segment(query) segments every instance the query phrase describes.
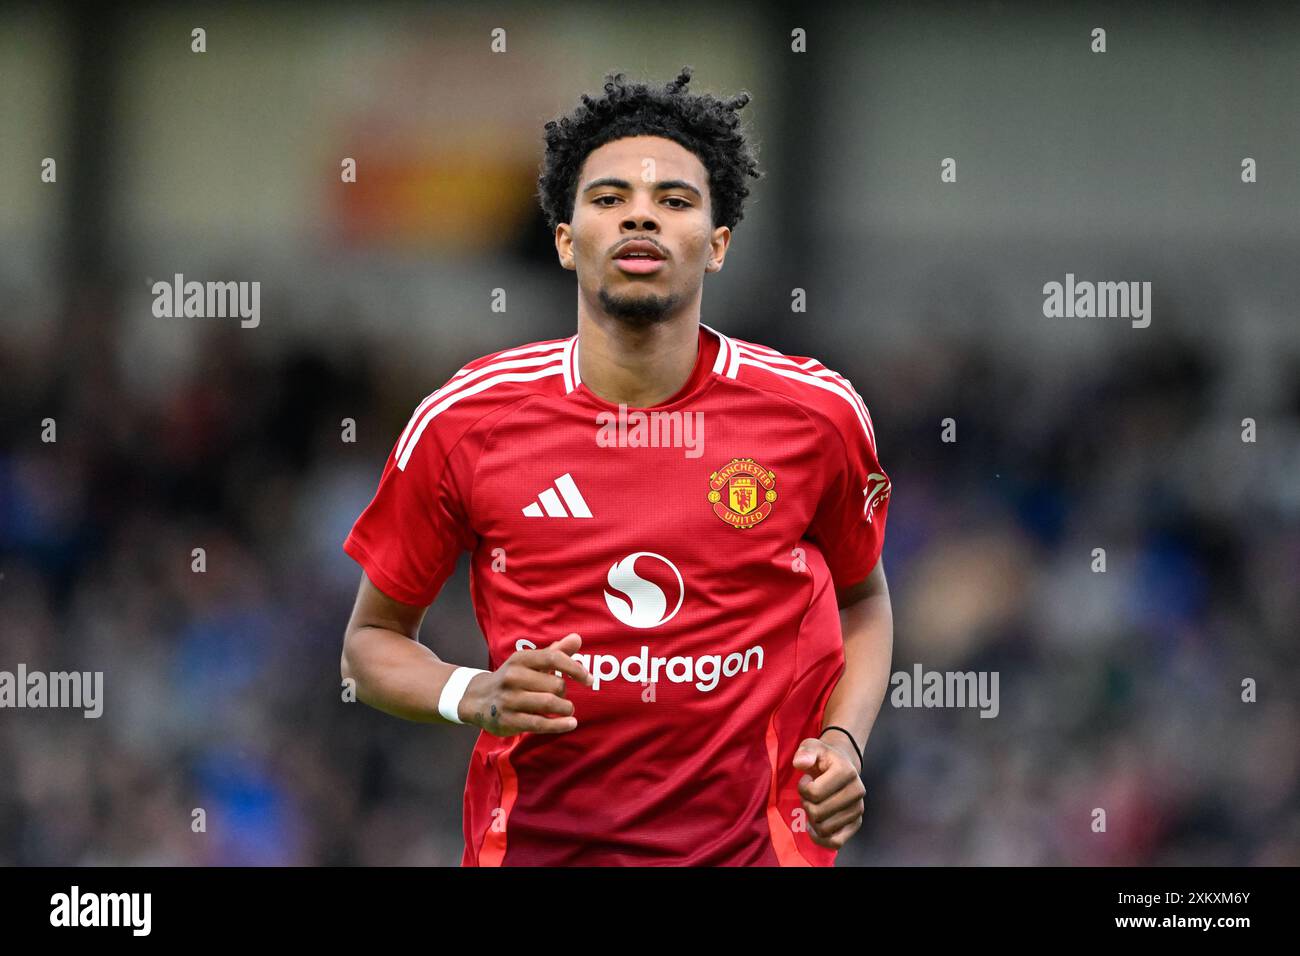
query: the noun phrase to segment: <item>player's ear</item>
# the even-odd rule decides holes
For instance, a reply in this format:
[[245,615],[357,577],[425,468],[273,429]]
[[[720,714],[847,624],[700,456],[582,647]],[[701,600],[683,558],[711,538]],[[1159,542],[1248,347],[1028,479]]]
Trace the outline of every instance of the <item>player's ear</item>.
[[722,269],[731,236],[731,230],[724,225],[714,228],[710,242],[711,249],[709,261],[706,266],[706,272],[718,272]]
[[555,239],[555,245],[559,261],[562,267],[572,272],[576,269],[573,256],[573,244],[572,229],[569,223],[560,223],[556,226]]

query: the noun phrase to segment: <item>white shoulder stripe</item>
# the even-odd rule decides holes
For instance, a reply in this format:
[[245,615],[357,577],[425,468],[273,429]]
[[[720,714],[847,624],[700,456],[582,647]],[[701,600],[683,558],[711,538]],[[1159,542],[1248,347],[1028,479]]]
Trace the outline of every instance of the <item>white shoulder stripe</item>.
[[765,345],[733,339],[727,339],[731,355],[726,373],[727,377],[735,378],[740,364],[740,356],[747,355],[755,358],[771,360],[782,360],[794,364],[791,360],[785,357],[779,350]]
[[864,402],[848,380],[833,370],[826,368],[824,364],[814,358],[809,358],[805,362],[799,363],[781,353],[774,355],[760,355],[752,351],[748,346],[740,345],[739,348],[746,354],[752,357],[761,359],[771,364],[787,365],[803,370],[809,374],[839,382],[857,403],[870,426],[871,422],[870,416]]
[[562,365],[558,362],[554,362],[550,365],[537,371],[523,372],[503,373],[471,385],[458,389],[424,411],[405,445],[398,453],[398,469],[404,470],[424,430],[436,416],[460,400],[482,392],[499,383],[531,381],[562,373]]
[[818,387],[833,393],[849,404],[863,429],[873,453],[876,452],[874,433],[869,419],[864,413],[855,392],[852,398],[839,382],[805,372],[771,364],[766,360],[744,355],[737,358],[738,364],[752,366],[788,378]]
[[426,409],[473,381],[506,368],[522,368],[528,365],[539,365],[552,362],[556,359],[556,355],[538,355],[528,359],[517,359],[513,362],[491,362],[472,371],[464,368],[457,372],[446,385],[425,396],[407,422],[406,428],[402,429],[402,437],[398,438],[398,455],[406,453],[406,446],[416,422],[420,420]]
[[471,371],[463,370],[441,387],[425,397],[410,418],[398,442],[398,453],[403,454],[416,422],[420,420],[425,410],[447,396],[471,383],[484,377],[506,369],[543,365],[557,360],[558,355],[541,355],[510,361],[495,361]]
[[[566,347],[566,342],[551,342],[553,343],[536,344],[525,346],[504,351],[493,357],[490,365],[516,356],[537,353],[557,353]],[[453,380],[463,377],[471,371],[470,366],[465,366],[452,377]]]
[[758,354],[750,344],[738,344],[738,348],[748,356],[761,359],[771,364],[788,365],[802,370],[808,373],[840,382],[853,397],[870,423],[870,416],[863,401],[849,381],[837,372],[828,368],[816,358],[809,358],[803,362],[798,362],[780,352]]

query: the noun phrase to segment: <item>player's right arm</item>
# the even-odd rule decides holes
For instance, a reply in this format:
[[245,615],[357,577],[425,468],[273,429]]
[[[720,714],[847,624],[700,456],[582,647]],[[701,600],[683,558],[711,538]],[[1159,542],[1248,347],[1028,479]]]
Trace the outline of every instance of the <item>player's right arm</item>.
[[[355,523],[342,547],[364,570],[357,597],[346,631],[341,661],[342,676],[354,680],[357,699],[393,715],[415,721],[447,723],[438,707],[443,688],[458,666],[444,661],[417,640],[421,621],[453,571],[459,555],[477,544],[466,503],[483,434],[474,427],[499,406],[488,391],[480,394],[466,387],[476,381],[474,373],[465,373],[422,400],[390,453],[373,499]],[[457,706],[457,717],[500,737],[525,732],[565,732],[576,727],[573,704],[564,697],[566,676],[591,684],[588,672],[569,656],[580,648],[580,637],[571,634],[547,647],[515,652],[493,673],[474,675]]]
[[[401,603],[384,594],[364,573],[345,636],[341,662],[342,678],[354,681],[358,699],[382,711],[412,721],[449,723],[439,713],[438,704],[444,685],[458,666],[444,661],[418,640],[419,627],[429,607]],[[562,733],[577,727],[573,704],[565,696],[565,678],[555,671],[589,685],[592,681],[586,669],[570,656],[580,648],[581,638],[573,633],[547,647],[516,652],[495,671],[473,677],[456,709],[459,719],[501,737],[523,732]]]

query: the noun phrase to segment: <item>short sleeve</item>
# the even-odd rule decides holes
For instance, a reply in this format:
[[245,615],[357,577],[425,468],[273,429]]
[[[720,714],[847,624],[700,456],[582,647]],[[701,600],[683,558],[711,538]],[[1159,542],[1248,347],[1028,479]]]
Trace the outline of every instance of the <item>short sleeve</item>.
[[418,408],[388,457],[374,497],[355,522],[342,549],[359,563],[375,586],[395,600],[415,606],[430,605],[453,572],[460,552],[472,547],[474,538],[461,497],[455,457],[456,436],[440,426],[442,421],[421,423],[421,412]]
[[807,535],[822,548],[837,589],[861,583],[874,569],[882,553],[892,483],[878,460],[871,417],[859,397],[853,392],[854,405],[847,402],[836,408],[830,425],[839,435],[828,437],[828,480]]

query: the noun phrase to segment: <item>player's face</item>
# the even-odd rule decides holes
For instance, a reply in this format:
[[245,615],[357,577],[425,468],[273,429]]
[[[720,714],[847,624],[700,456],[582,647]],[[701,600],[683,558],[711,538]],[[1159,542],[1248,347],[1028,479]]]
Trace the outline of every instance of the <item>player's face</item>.
[[683,307],[698,306],[704,272],[720,271],[731,234],[726,226],[713,227],[707,170],[693,153],[672,140],[654,136],[636,136],[616,140],[591,151],[579,173],[572,222],[557,226],[556,245],[563,266],[576,270],[581,294],[605,313],[634,325],[648,325],[674,317]]

